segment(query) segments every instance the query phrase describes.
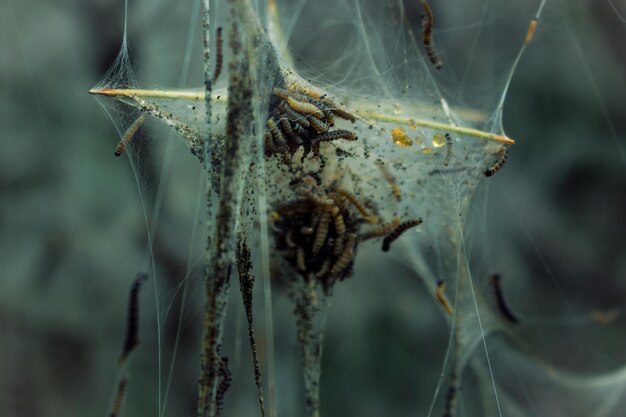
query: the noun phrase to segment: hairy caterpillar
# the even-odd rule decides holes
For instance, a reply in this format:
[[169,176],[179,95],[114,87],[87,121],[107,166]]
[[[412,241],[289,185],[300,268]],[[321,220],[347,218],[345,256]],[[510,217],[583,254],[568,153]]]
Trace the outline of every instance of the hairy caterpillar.
[[384,238],[382,246],[382,251],[387,252],[390,250],[390,246],[393,241],[397,239],[400,235],[410,228],[418,225],[422,223],[422,218],[406,221],[397,226],[393,231]]
[[127,146],[133,138],[139,129],[145,121],[145,117],[141,114],[130,126],[126,131],[120,141],[115,150],[114,155],[118,157],[124,152]]

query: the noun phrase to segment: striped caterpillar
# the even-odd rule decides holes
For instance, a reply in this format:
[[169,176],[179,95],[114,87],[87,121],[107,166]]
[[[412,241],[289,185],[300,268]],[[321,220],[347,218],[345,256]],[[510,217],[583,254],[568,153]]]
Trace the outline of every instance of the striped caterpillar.
[[134,280],[129,293],[128,307],[127,326],[125,339],[122,352],[119,359],[119,364],[122,365],[139,343],[138,335],[139,331],[139,294],[143,284],[147,279],[147,274],[140,273]]
[[498,160],[484,171],[484,175],[488,177],[492,176],[500,170],[505,163],[507,159],[508,155],[506,148],[502,148],[498,153],[500,155],[498,159]]
[[391,243],[401,236],[405,231],[422,223],[422,218],[417,219],[410,220],[404,222],[399,225],[390,233],[383,239],[382,250],[384,252],[389,252]]
[[124,376],[119,382],[115,401],[111,412],[109,416],[111,417],[115,417],[119,416],[124,400],[128,383],[128,379]]
[[434,25],[434,16],[429,4],[426,0],[421,0],[421,4],[425,14],[422,21],[422,39],[427,55],[431,62],[437,70],[442,69],[443,63],[436,50],[434,44],[432,37],[432,33]]
[[213,77],[213,82],[217,81],[221,73],[223,62],[223,53],[222,42],[223,44],[222,35],[222,27],[218,27],[216,33],[216,64]]

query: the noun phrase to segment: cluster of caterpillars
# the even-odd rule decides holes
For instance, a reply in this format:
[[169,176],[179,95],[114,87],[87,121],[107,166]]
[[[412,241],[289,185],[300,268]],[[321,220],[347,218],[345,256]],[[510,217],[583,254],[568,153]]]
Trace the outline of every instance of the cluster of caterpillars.
[[275,88],[270,106],[272,110],[267,121],[267,129],[264,135],[264,149],[266,157],[281,155],[288,161],[301,146],[304,150],[303,157],[306,157],[312,150],[316,156],[322,143],[341,139],[351,141],[357,141],[357,135],[349,130],[331,130],[335,123],[335,116],[354,122],[356,118],[352,114],[340,108],[328,97],[291,91],[280,88]]
[[[321,197],[308,193],[296,199],[278,206],[270,215],[273,224],[276,247],[283,257],[296,271],[310,282],[315,281],[321,283],[324,290],[329,291],[336,282],[350,276],[359,243],[374,238],[384,237],[382,251],[388,251],[392,242],[408,229],[421,224],[422,219],[415,219],[402,222],[397,217],[390,224],[374,226],[379,222],[379,217],[348,191],[338,188],[330,191]],[[360,229],[365,225],[370,225],[370,229],[361,234]]]

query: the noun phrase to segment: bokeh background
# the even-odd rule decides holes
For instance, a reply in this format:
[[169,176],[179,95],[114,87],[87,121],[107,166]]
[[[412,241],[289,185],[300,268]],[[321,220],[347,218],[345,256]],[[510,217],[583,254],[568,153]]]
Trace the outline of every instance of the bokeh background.
[[[167,376],[181,302],[180,279],[190,277],[167,415],[194,414],[201,310],[202,216],[197,218],[199,168],[179,140],[171,149],[171,168],[163,174],[161,168],[168,133],[156,123],[148,126],[152,139],[142,155],[141,189],[137,185],[128,159],[112,157],[118,134],[95,99],[86,92],[102,78],[117,56],[123,35],[124,3],[117,0],[2,0],[0,4],[0,165],[0,415],[9,417],[105,415],[114,389],[117,358],[122,341],[128,288],[137,271],[145,267],[146,229],[160,182],[164,195],[153,250],[158,282],[151,281],[142,295],[141,345],[130,365],[131,380],[124,414],[128,416],[157,414],[158,368],[157,317],[163,324],[161,373]],[[488,219],[483,241],[490,265],[506,278],[510,304],[522,311],[533,311],[535,321],[567,320],[589,311],[617,311],[619,321],[626,308],[626,133],[626,52],[624,48],[626,4],[622,1],[549,1],[534,41],[525,53],[510,88],[503,116],[506,133],[517,140],[504,169],[480,191],[479,213]],[[447,342],[447,328],[435,304],[410,271],[398,267],[398,282],[381,282],[386,266],[373,263],[366,274],[338,289],[327,334],[322,390],[322,409],[334,415],[409,415],[429,405]],[[178,85],[194,1],[134,1],[129,4],[128,39],[138,78],[145,87]],[[299,368],[290,304],[279,288],[275,304],[280,414],[297,416],[301,400]],[[237,379],[227,397],[226,416],[257,415],[239,298],[232,297],[227,345],[232,348]],[[621,365],[624,337],[603,332],[606,339],[569,345],[567,355],[583,369],[610,370]],[[194,59],[185,88],[201,85],[200,61]],[[464,6],[433,0],[435,11]],[[200,55],[199,32],[194,33],[194,56]],[[497,14],[476,24],[501,24]],[[263,347],[262,309],[257,317]],[[155,304],[155,287],[158,292],[159,316]]]

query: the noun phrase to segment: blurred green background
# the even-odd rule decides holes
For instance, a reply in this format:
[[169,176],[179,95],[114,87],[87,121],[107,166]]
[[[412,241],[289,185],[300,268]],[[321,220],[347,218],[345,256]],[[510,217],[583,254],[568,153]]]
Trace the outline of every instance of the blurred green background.
[[[0,183],[0,415],[8,417],[105,415],[109,406],[124,327],[127,292],[134,275],[145,265],[146,225],[140,196],[128,159],[112,157],[118,138],[112,124],[88,90],[101,79],[118,54],[123,32],[123,2],[116,0],[1,0],[0,13]],[[575,1],[549,2],[533,43],[529,47],[511,84],[504,114],[506,134],[517,139],[505,168],[491,181],[486,204],[478,208],[490,224],[484,237],[491,267],[506,276],[510,303],[518,309],[566,319],[580,312],[626,307],[626,123],[624,108],[626,93],[626,27],[608,1]],[[322,391],[323,409],[333,410],[333,415],[408,415],[429,405],[447,338],[447,329],[430,297],[410,278],[394,283],[376,281],[377,269],[338,289],[327,336]],[[198,279],[202,256],[202,218],[194,220],[200,170],[179,140],[173,148],[172,167],[165,175],[163,207],[153,241],[161,312],[172,306],[163,330],[162,371],[166,376],[180,305],[179,281],[185,276],[192,229],[200,230],[193,241],[191,281],[167,415],[193,414],[195,407],[202,283]],[[194,1],[131,1],[129,7],[129,49],[143,87],[177,86]],[[151,280],[142,296],[142,344],[133,359],[125,416],[157,415],[158,374],[154,284]],[[280,409],[282,415],[297,415],[301,390],[290,304],[283,295],[276,300]],[[236,353],[233,366],[241,375],[227,396],[226,416],[257,415],[246,340],[238,347],[239,300],[234,296],[227,342]],[[150,217],[167,131],[152,123],[150,147],[143,158],[144,198]],[[608,370],[618,366],[624,338],[609,335],[590,350],[594,369]],[[194,60],[186,87],[201,86],[200,63]],[[194,55],[200,55],[199,33],[195,34]],[[615,7],[625,15],[625,2],[614,1]],[[446,2],[433,3],[435,8],[457,7]],[[341,337],[349,328],[351,341]]]

